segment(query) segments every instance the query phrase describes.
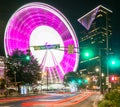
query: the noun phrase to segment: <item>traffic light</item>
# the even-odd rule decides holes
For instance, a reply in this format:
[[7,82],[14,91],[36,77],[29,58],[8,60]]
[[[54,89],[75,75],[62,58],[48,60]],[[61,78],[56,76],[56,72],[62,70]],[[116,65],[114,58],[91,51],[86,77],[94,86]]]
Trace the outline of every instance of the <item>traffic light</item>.
[[111,58],[109,63],[111,64],[109,65],[115,65],[117,60],[115,58]]
[[109,67],[116,67],[120,66],[120,62],[118,58],[116,57],[111,57],[108,59]]
[[71,81],[72,83],[76,83],[76,82],[73,78]]
[[112,63],[112,65],[116,64],[116,61],[113,60],[111,63]]
[[82,55],[84,59],[88,59],[93,57],[93,51],[90,49],[85,49],[84,51],[83,49]]
[[110,82],[118,82],[118,76],[116,75],[111,75],[110,78]]
[[26,60],[28,60],[29,62],[30,58],[30,49],[28,49],[27,52],[26,56]]
[[30,56],[28,54],[26,57],[26,60],[30,60]]
[[90,53],[86,52],[85,55],[87,57],[89,57]]
[[86,79],[84,79],[84,83],[88,83],[88,80]]
[[82,80],[80,79],[78,79],[78,84],[82,84]]

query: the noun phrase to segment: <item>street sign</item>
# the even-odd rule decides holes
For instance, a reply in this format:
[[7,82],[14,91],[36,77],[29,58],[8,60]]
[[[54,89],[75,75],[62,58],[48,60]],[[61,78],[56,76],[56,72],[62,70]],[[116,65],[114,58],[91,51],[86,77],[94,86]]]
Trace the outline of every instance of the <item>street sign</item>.
[[60,44],[55,44],[51,45],[45,45],[37,46],[33,46],[34,50],[40,50],[51,49],[55,49],[60,48]]
[[34,46],[34,50],[40,50],[40,47],[38,46]]
[[111,88],[111,83],[109,83],[108,86],[108,88]]
[[109,85],[109,77],[106,77],[106,85]]
[[74,53],[74,45],[68,45],[68,52],[69,54]]

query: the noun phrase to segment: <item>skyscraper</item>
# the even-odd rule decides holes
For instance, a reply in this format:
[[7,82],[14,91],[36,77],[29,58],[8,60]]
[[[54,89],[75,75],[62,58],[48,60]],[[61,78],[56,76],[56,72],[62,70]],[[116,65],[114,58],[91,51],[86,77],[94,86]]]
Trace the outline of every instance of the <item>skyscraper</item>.
[[80,46],[91,46],[89,45],[96,46],[102,48],[108,47],[106,46],[108,45],[107,42],[108,42],[107,39],[109,40],[110,39],[112,34],[111,19],[112,11],[108,9],[101,5],[98,6],[94,9],[89,12],[77,20],[85,27],[85,35],[80,38]]
[[[111,21],[112,15],[112,11],[101,5],[98,6],[83,16],[78,19],[78,20],[83,27],[85,28],[83,32],[82,30],[81,37],[79,39],[81,53],[83,52],[81,51],[87,48],[91,48],[92,47],[94,55],[94,56],[91,61],[93,61],[95,58],[95,61],[97,61],[98,58],[99,60],[99,54],[100,56],[99,50],[100,50],[104,49],[103,50],[105,51],[100,54],[102,54],[101,56],[107,53],[108,53],[110,46],[110,42],[109,42],[111,38],[112,34],[112,28],[111,24],[112,25]],[[84,59],[81,54],[81,59],[80,59],[82,63],[85,62],[89,63],[88,62],[88,61],[84,61]],[[98,62],[94,62],[93,67],[97,66]],[[89,64],[86,65],[90,67],[92,66],[90,62],[90,66]]]

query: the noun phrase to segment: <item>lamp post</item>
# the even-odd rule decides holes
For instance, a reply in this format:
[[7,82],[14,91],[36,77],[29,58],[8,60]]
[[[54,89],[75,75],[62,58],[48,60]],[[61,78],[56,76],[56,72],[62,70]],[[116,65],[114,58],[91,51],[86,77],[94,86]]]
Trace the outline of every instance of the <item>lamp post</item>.
[[104,80],[103,82],[104,78],[104,75],[105,77],[104,73],[101,73],[101,81],[102,79],[101,84],[102,89],[101,89],[104,94]]
[[101,59],[101,50],[106,48],[100,48],[99,51],[99,67],[100,65],[99,72],[100,84],[100,92],[103,93],[102,86],[102,72]]
[[[102,76],[101,69],[101,65],[100,63],[100,68],[96,68],[95,70],[97,70],[95,71],[99,73],[99,78],[100,82],[99,87],[100,85],[100,91],[102,94]],[[100,60],[101,60],[101,59],[100,58]]]

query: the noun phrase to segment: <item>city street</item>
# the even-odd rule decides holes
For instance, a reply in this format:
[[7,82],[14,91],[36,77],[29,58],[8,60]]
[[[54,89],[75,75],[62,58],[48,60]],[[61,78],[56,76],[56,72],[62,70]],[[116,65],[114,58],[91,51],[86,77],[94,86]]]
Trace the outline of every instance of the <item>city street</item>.
[[60,94],[50,93],[50,94],[48,93],[42,96],[40,95],[34,96],[14,98],[4,98],[0,99],[0,107],[87,107],[89,104],[89,107],[96,107],[95,104],[100,98],[100,94],[97,92],[83,92],[81,93],[64,94]]
[[0,0],[0,107],[99,107],[120,107],[120,35],[120,25],[119,16],[120,18],[119,5],[118,0],[91,0],[93,1],[83,0],[84,1],[78,0],[75,1],[71,0],[60,0],[56,1],[52,0]]

